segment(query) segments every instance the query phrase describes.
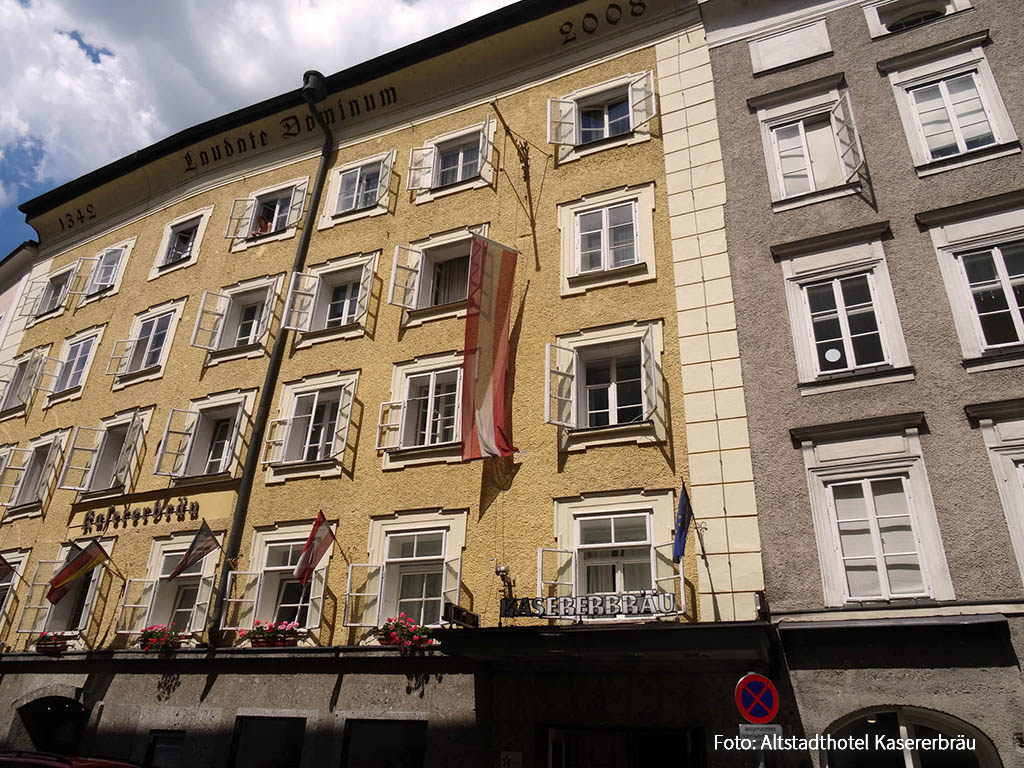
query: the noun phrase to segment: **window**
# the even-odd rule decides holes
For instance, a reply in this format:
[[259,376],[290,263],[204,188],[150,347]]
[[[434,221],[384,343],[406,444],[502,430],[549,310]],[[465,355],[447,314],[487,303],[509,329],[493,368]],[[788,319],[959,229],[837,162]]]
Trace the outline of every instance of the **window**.
[[[312,268],[309,273],[293,273],[289,287],[284,318],[284,327],[306,333],[336,329],[353,331],[364,322],[368,310],[378,253],[353,255]],[[327,334],[332,338],[337,334]]]
[[20,314],[30,318],[37,318],[50,314],[63,306],[77,268],[77,262],[69,268],[42,278],[35,279],[27,286]]
[[636,263],[636,205],[634,200],[576,214],[578,273],[583,273],[618,268]]
[[461,387],[462,367],[448,367],[434,370],[411,372],[404,378],[402,400],[382,404],[378,434],[378,449],[384,451],[434,447],[461,442]]
[[338,377],[333,377],[336,385],[310,390],[305,388],[285,391],[290,403],[290,416],[272,420],[269,426],[263,460],[264,464],[314,463],[339,459],[345,454],[357,379],[351,377],[342,383]]
[[971,0],[875,0],[865,6],[864,10],[871,37],[876,38],[895,33],[911,30],[952,14],[968,10],[972,7]]
[[171,232],[170,240],[160,265],[162,267],[168,267],[190,258],[196,243],[199,227],[199,220],[193,220],[174,227]]
[[205,349],[213,353],[238,349],[259,344],[268,330],[276,297],[275,285],[260,280],[254,285],[250,280],[244,284],[219,291],[203,291],[190,343],[194,347]]
[[889,276],[879,230],[857,235],[868,238],[867,242],[848,244],[850,231],[837,233],[831,238],[801,244],[780,257],[789,307],[799,380],[804,394],[858,385],[884,383],[913,377]]
[[490,161],[494,131],[494,124],[489,114],[483,124],[434,138],[423,147],[411,149],[406,189],[420,191],[416,198],[419,203],[431,198],[428,192],[472,181],[479,181],[481,186],[490,182],[493,171]]
[[769,182],[775,211],[792,207],[796,199],[801,204],[827,199],[854,191],[848,185],[858,183],[858,176],[864,163],[864,156],[855,122],[849,93],[841,90],[841,76],[752,99],[748,103],[757,109],[768,168]]
[[965,281],[971,295],[984,350],[1024,343],[1024,241],[1016,241],[993,246],[983,250],[956,254]]
[[233,200],[225,237],[234,241],[235,246],[246,247],[273,235],[286,236],[292,235],[304,209],[308,179],[299,179],[275,187],[257,191],[252,197]]
[[[83,383],[89,368],[95,348],[99,344],[100,335],[90,331],[90,335],[79,334],[65,342],[62,358],[57,369],[56,379],[52,386],[52,393],[57,394],[80,387]],[[43,375],[47,376],[49,366],[43,365]]]
[[129,487],[140,460],[141,440],[148,419],[146,414],[137,411],[125,416],[112,417],[98,428],[78,426],[74,431],[58,485],[63,489],[90,492]]
[[26,448],[10,447],[4,460],[0,474],[0,506],[8,509],[7,516],[18,512],[21,508],[43,506],[50,496],[59,464],[63,455],[64,441],[67,431],[30,440]]
[[[52,387],[47,389],[50,383],[56,380],[56,372],[62,369],[61,361],[48,357],[46,348],[36,348],[7,363],[0,364],[0,413],[26,407],[37,388],[52,392]],[[45,371],[47,375],[45,382],[43,376]]]
[[[632,75],[585,89],[561,99],[548,99],[548,142],[571,149],[618,137],[629,137],[633,132],[643,130],[657,112],[653,72]],[[563,160],[571,158],[559,156]]]
[[378,720],[345,719],[345,753],[344,766],[376,765],[380,768],[421,768],[425,765],[427,721]]
[[919,175],[925,175],[1021,150],[982,48],[988,40],[987,31],[910,54],[879,62],[878,69],[888,75],[895,92],[897,104]]
[[565,427],[569,431],[636,425],[649,430],[660,404],[658,363],[661,348],[660,323],[645,325],[632,324],[578,333],[556,343],[548,343],[546,350],[546,397],[545,422]]
[[[483,226],[432,237],[409,247],[396,246],[388,298],[388,302],[410,311],[447,307],[459,311],[464,311],[464,306],[452,307],[465,301],[468,295],[470,254],[473,233],[487,234]],[[431,317],[437,313],[425,313]]]
[[87,295],[98,293],[114,286],[125,254],[125,247],[117,247],[108,249],[98,256],[89,278],[86,290]]
[[460,604],[462,551],[465,544],[466,510],[434,510],[397,513],[389,517],[376,517],[371,522],[368,563],[352,563],[349,568],[344,621],[345,626],[376,627],[388,619],[403,613],[422,624],[435,625],[441,622],[445,603]]
[[15,581],[21,579],[20,575],[23,568],[25,556],[17,550],[13,552],[4,552],[0,554],[11,568],[6,574],[0,574],[0,629],[4,626],[8,609],[12,601],[15,589]]
[[194,401],[190,409],[171,409],[157,456],[155,474],[177,478],[206,476],[232,472],[241,432],[251,406],[252,394],[243,395],[240,400],[237,392]]
[[296,622],[303,628],[310,630],[320,629],[323,611],[324,592],[331,552],[325,553],[323,560],[314,565],[314,572],[304,587],[293,573],[307,541],[311,525],[300,526],[282,526],[272,531],[257,531],[254,541],[251,561],[258,570],[246,572],[234,571],[229,574],[228,590],[222,627],[226,629],[250,629],[255,621]]
[[380,188],[382,179],[380,163],[374,163],[369,165],[343,172],[340,178],[340,188],[336,204],[336,213],[343,213],[359,210],[375,206],[381,194]]
[[179,300],[170,306],[166,304],[137,316],[133,323],[132,338],[115,342],[106,370],[107,375],[122,377],[132,376],[133,380],[137,379],[132,374],[149,374],[153,377],[160,376],[168,354],[184,300]]
[[348,162],[334,169],[331,174],[328,188],[325,192],[325,202],[318,228],[323,229],[355,219],[384,214],[388,212],[392,174],[396,153],[395,149],[381,154]]
[[213,205],[201,209],[192,211],[176,217],[164,225],[161,241],[157,249],[155,262],[148,276],[149,281],[155,279],[166,273],[192,265],[198,260],[201,245],[213,210]]
[[790,431],[795,445],[800,445],[809,477],[812,514],[822,572],[826,606],[915,598],[954,599],[917,433],[924,417],[919,412]]
[[585,517],[577,520],[578,535],[577,539],[578,573],[577,578],[584,594],[638,593],[652,589],[652,554],[648,529],[649,513],[630,515]]
[[[76,635],[86,631],[90,625],[96,597],[107,568],[101,564],[85,576],[71,583],[66,591],[56,604],[51,604],[46,596],[50,589],[50,582],[89,542],[77,542],[76,548],[66,545],[61,547],[58,560],[37,560],[17,629],[19,633],[38,634],[44,631],[55,634]],[[113,545],[113,540],[103,540],[99,542],[110,557]]]

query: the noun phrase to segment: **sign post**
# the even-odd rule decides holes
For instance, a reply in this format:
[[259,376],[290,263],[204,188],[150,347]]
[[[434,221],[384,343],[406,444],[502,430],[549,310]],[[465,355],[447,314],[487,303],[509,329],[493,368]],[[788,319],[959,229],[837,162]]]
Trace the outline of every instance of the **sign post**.
[[[739,737],[753,740],[757,744],[763,744],[765,737],[782,736],[782,729],[780,725],[770,723],[778,713],[779,705],[778,691],[772,682],[764,676],[756,673],[748,673],[738,681],[735,691],[735,699],[738,710],[747,722],[739,725]],[[758,754],[758,768],[765,768],[765,750],[759,746],[757,750]]]

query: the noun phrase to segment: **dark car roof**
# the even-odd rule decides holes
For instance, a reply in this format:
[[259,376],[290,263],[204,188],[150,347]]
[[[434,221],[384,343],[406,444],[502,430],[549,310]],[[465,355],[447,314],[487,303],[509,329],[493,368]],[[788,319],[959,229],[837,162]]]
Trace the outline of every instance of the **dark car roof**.
[[0,752],[0,768],[29,768],[34,766],[56,768],[140,768],[138,764],[117,760],[103,758],[81,757],[70,757],[51,753],[31,752]]

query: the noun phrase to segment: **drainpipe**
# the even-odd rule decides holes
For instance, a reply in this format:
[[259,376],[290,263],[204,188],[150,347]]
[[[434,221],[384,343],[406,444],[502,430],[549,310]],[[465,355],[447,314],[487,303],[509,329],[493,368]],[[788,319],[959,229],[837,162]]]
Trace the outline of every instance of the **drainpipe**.
[[[229,567],[236,561],[240,548],[252,489],[259,466],[259,457],[277,382],[286,347],[287,330],[280,326],[275,338],[253,422],[253,428],[239,486],[225,553],[225,566],[222,571],[208,627],[209,646],[216,647],[221,637],[220,627],[228,585]],[[314,119],[324,133],[324,141],[316,176],[291,271],[299,272],[303,269],[313,228],[329,166],[329,157],[334,140],[331,130],[315,105],[326,97],[326,84],[324,75],[317,71],[311,70],[304,73],[301,94],[306,102]]]

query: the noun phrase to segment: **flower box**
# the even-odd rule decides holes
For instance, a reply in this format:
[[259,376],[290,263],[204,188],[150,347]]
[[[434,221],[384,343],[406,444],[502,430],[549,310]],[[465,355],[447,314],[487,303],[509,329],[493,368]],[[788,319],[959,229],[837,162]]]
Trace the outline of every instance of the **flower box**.
[[252,630],[239,630],[238,636],[241,641],[248,640],[253,648],[279,647],[294,647],[298,645],[299,636],[298,632],[299,626],[298,622],[280,622],[255,620]]
[[39,654],[55,657],[59,656],[68,649],[68,644],[67,639],[61,636],[48,635],[44,633],[35,641],[35,649]]
[[390,646],[397,647],[403,655],[417,654],[422,655],[426,649],[432,647],[435,643],[434,639],[430,637],[432,630],[428,627],[417,625],[412,618],[400,613],[398,617],[394,617],[387,619],[377,633],[378,642],[383,646]]
[[154,652],[167,653],[180,650],[182,643],[182,634],[171,627],[164,625],[152,625],[145,628],[140,635],[139,642],[140,647],[147,653]]

